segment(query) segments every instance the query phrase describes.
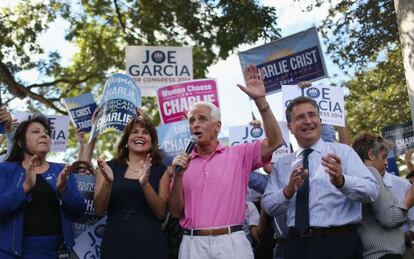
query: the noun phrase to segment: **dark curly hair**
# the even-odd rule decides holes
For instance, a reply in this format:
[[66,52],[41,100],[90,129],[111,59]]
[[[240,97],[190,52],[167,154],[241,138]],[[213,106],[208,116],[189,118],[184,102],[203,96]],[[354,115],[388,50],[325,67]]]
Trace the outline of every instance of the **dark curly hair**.
[[125,128],[117,149],[117,159],[119,162],[123,162],[127,160],[129,153],[129,151],[127,147],[128,139],[135,125],[138,125],[145,129],[149,132],[151,139],[151,145],[150,152],[152,159],[152,164],[162,163],[162,154],[159,148],[157,131],[150,119],[144,116],[138,116],[130,121]]

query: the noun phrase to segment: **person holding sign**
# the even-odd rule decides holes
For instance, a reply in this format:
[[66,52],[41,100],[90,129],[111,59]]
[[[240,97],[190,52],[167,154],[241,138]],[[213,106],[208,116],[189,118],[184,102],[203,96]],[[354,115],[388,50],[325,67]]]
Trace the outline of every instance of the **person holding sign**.
[[1,138],[2,138],[0,142],[1,144],[6,138],[7,144],[7,148],[6,152],[0,155],[0,162],[2,162],[6,160],[12,150],[13,144],[14,131],[16,123],[13,122],[12,117],[10,113],[6,108],[5,106],[1,106],[0,109],[0,123],[3,125],[4,131],[0,137]]
[[214,104],[207,102],[197,102],[190,109],[188,114],[190,132],[198,139],[195,148],[190,154],[182,153],[174,158],[172,165],[176,172],[169,199],[169,206],[171,214],[175,217],[180,219],[180,224],[184,229],[184,236],[180,246],[179,258],[253,258],[253,254],[250,244],[243,231],[243,226],[247,189],[250,173],[270,161],[273,152],[283,144],[282,133],[265,97],[265,91],[262,79],[263,75],[258,73],[256,67],[252,65],[246,69],[246,77],[247,87],[238,85],[240,89],[253,99],[261,115],[267,138],[261,141],[228,147],[222,146],[217,139],[221,126],[219,109]]
[[286,116],[288,127],[295,137],[300,148],[295,152],[280,158],[274,163],[272,173],[263,198],[263,207],[269,215],[276,216],[287,212],[287,224],[289,228],[284,249],[285,258],[362,258],[362,244],[357,231],[357,225],[361,219],[361,202],[373,202],[378,194],[379,187],[377,182],[353,149],[349,146],[344,144],[326,142],[321,139],[321,121],[317,103],[311,98],[301,96],[292,100],[287,107]]
[[[408,211],[414,204],[414,187],[398,176],[393,176],[398,179],[393,179],[391,174],[385,171],[387,164],[387,156],[389,147],[385,140],[380,137],[370,133],[363,133],[356,138],[352,145],[355,150],[368,168],[375,177],[380,186],[380,192],[373,204],[363,204],[363,215],[361,224],[358,228],[364,245],[364,258],[401,258],[405,248],[404,243],[404,235],[400,226],[404,224],[408,218]],[[395,191],[404,192],[402,195],[397,195]],[[388,183],[392,183],[390,187]]]
[[40,115],[34,115],[33,117],[21,123],[16,130],[14,138],[13,148],[6,162],[0,164],[0,258],[39,258],[46,259],[57,258],[59,248],[64,245],[69,249],[73,246],[73,233],[70,221],[83,215],[85,210],[86,206],[77,188],[74,177],[70,173],[70,167],[46,161],[46,157],[50,150],[51,144],[51,129],[46,118]]
[[94,197],[94,204],[97,215],[103,215],[107,212],[107,223],[102,242],[101,255],[103,259],[110,258],[134,259],[138,258],[149,259],[168,258],[166,241],[161,228],[161,220],[166,216],[168,190],[169,186],[169,174],[165,173],[167,168],[162,164],[156,129],[147,117],[141,115],[129,122],[125,128],[118,146],[118,156],[107,163],[102,160],[97,160],[100,171],[97,175]]

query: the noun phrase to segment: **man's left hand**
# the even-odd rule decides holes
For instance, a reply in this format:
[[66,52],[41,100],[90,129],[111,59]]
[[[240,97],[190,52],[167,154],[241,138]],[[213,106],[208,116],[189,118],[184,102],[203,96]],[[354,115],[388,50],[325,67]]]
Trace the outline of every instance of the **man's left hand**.
[[326,156],[322,157],[322,165],[326,167],[325,172],[329,174],[331,183],[335,186],[335,187],[340,188],[344,185],[345,180],[343,175],[342,174],[342,170],[341,161],[339,157],[337,155],[333,154],[329,154]]

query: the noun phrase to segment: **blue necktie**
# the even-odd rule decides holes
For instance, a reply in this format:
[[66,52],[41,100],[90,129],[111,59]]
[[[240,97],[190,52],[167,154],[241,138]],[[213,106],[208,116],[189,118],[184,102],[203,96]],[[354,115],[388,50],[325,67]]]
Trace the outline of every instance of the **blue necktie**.
[[[309,228],[309,174],[305,179],[303,184],[297,192],[296,199],[295,222],[295,228],[302,233]],[[309,154],[313,151],[311,148],[308,148],[303,151],[303,165],[304,169],[309,169],[309,163],[308,158]]]

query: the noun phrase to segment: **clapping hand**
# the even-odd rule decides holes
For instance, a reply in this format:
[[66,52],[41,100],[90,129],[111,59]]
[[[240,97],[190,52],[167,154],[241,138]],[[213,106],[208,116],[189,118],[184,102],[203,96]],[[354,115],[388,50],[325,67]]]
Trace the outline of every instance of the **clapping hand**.
[[292,198],[295,192],[296,193],[299,189],[302,185],[303,185],[304,181],[308,175],[308,170],[304,169],[302,165],[300,165],[294,169],[290,176],[288,185],[284,188],[283,192],[285,197],[288,199]]
[[29,162],[29,165],[26,169],[25,174],[25,180],[23,184],[23,189],[25,193],[27,193],[35,186],[36,182],[36,174],[34,169],[39,162],[37,155],[33,155],[35,156],[32,156]]
[[138,165],[140,169],[139,168],[140,172],[141,170],[140,175],[139,181],[142,187],[146,186],[148,183],[150,173],[150,169],[152,164],[152,159],[150,154],[147,154],[147,155],[144,161],[139,161],[139,165]]
[[343,175],[342,174],[342,170],[341,161],[339,157],[337,155],[333,154],[329,154],[326,156],[322,157],[322,165],[326,167],[325,172],[329,174],[331,183],[336,187],[339,188],[343,186],[345,180]]
[[98,166],[100,169],[100,171],[104,177],[107,183],[111,184],[113,181],[114,180],[113,173],[112,169],[107,165],[105,161],[101,160],[97,160],[98,164]]
[[60,173],[57,179],[56,187],[60,194],[63,195],[67,183],[69,178],[69,174],[70,174],[72,170],[70,165],[65,165],[65,166],[61,172]]

